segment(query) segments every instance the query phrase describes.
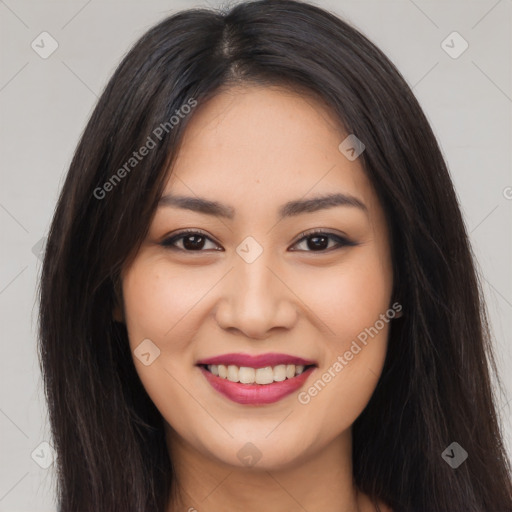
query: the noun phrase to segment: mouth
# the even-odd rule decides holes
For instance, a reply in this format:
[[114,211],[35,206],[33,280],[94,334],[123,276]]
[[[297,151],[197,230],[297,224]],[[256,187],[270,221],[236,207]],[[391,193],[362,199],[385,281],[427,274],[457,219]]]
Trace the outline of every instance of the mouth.
[[249,385],[253,384],[264,385],[268,385],[277,382],[281,382],[295,378],[311,368],[316,366],[312,364],[308,365],[282,364],[274,366],[268,366],[260,368],[247,367],[234,365],[221,365],[199,365],[200,367],[214,375],[231,382]]
[[302,387],[317,366],[315,362],[296,357],[283,354],[267,354],[256,356],[241,354],[229,354],[223,356],[219,356],[198,362],[197,365],[206,379],[214,389],[226,397],[235,402],[246,405],[259,405],[277,402]]

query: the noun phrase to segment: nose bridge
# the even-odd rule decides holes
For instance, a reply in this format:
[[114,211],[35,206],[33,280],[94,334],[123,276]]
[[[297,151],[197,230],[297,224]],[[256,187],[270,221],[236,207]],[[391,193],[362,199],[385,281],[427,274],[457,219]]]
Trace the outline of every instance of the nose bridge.
[[270,269],[275,266],[275,262],[273,263],[272,251],[264,248],[253,239],[242,242],[237,249],[237,253],[232,284],[234,286],[237,299],[237,305],[244,306],[244,310],[252,309],[256,314],[257,310],[261,314],[265,308],[269,310],[276,305],[271,303],[279,298],[275,295],[280,293],[276,284],[276,277]]
[[223,328],[235,328],[254,338],[266,337],[268,331],[274,327],[291,327],[295,317],[295,312],[288,296],[288,289],[275,274],[279,272],[277,262],[271,250],[264,249],[257,241],[245,239],[237,248],[237,252],[234,256],[234,265],[223,291],[223,306],[217,310],[217,320]]

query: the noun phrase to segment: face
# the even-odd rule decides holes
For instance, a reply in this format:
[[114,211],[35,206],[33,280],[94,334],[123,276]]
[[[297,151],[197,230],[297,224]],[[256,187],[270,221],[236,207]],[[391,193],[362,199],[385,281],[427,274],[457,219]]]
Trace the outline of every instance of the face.
[[[122,275],[123,313],[136,368],[142,383],[168,425],[168,435],[212,460],[236,466],[247,465],[247,456],[259,457],[258,467],[281,469],[313,455],[347,433],[372,396],[384,363],[390,319],[396,311],[391,309],[392,273],[388,229],[381,205],[358,159],[349,159],[338,147],[347,136],[323,106],[312,99],[279,88],[248,87],[227,89],[195,109],[145,242]],[[177,195],[192,198],[196,202],[176,200]],[[313,200],[330,195],[336,196],[327,202]]]

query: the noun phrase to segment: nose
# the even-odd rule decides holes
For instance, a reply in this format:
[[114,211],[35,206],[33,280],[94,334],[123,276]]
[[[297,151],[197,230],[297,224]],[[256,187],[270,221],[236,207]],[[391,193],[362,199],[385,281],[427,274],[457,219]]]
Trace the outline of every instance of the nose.
[[236,255],[234,262],[234,267],[223,280],[222,295],[215,312],[217,324],[224,329],[236,333],[241,333],[248,338],[257,339],[265,339],[272,335],[273,331],[291,329],[297,320],[297,315],[296,297],[279,270],[279,266],[271,262],[264,251],[255,261],[248,263]]

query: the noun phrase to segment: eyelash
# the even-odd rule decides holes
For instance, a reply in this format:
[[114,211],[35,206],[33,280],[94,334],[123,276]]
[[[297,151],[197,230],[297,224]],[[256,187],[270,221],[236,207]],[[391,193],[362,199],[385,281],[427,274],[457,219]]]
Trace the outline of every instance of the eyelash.
[[[316,251],[308,250],[298,252],[325,253],[333,250],[340,249],[346,246],[354,246],[358,244],[342,236],[319,229],[313,229],[315,230],[306,231],[300,234],[298,240],[292,245],[296,245],[315,235],[323,235],[328,237],[337,241],[337,246]],[[176,250],[184,252],[196,252],[198,253],[207,251],[204,249],[194,251],[183,249],[173,245],[176,241],[184,238],[188,235],[199,235],[213,242],[213,241],[206,233],[196,229],[187,229],[163,240],[160,244],[164,247],[172,250]]]

